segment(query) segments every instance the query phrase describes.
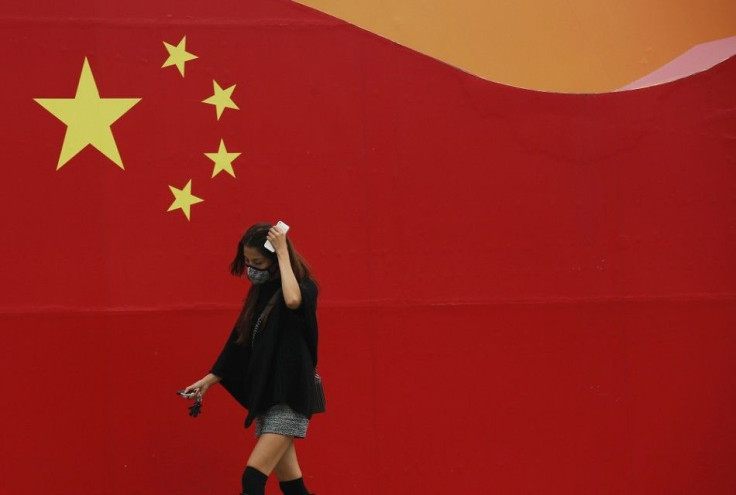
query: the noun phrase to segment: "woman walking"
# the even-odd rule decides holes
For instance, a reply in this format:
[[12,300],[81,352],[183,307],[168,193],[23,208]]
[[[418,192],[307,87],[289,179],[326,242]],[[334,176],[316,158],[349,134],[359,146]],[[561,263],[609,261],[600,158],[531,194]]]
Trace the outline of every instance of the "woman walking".
[[[264,495],[268,476],[274,470],[282,492],[287,495],[310,495],[304,484],[297,458],[294,438],[305,438],[310,419],[316,408],[315,376],[318,338],[316,311],[318,289],[307,264],[294,248],[291,242],[279,228],[264,222],[250,227],[238,243],[236,255],[230,266],[231,274],[241,277],[245,271],[252,284],[239,317],[220,354],[206,376],[185,388],[186,393],[195,391],[199,399],[214,383],[220,383],[248,412],[244,425],[247,429],[255,419],[255,435],[258,440],[251,453],[242,476],[242,495]],[[268,239],[275,252],[263,247]]]

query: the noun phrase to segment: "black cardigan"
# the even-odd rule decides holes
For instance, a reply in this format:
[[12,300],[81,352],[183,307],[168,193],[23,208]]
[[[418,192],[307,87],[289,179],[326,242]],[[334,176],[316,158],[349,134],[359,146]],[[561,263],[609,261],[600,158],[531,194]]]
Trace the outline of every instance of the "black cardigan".
[[[234,326],[219,356],[209,372],[221,378],[220,384],[249,412],[243,425],[248,428],[255,417],[264,413],[274,404],[283,403],[311,419],[315,405],[314,374],[317,363],[318,331],[316,313],[318,290],[316,284],[309,278],[299,283],[302,301],[298,309],[292,310],[287,307],[283,297],[278,297],[265,325],[258,330],[253,350],[248,342],[245,346],[234,343],[238,335]],[[261,293],[252,318],[257,319],[267,300],[280,286],[281,280],[277,279],[261,285]]]

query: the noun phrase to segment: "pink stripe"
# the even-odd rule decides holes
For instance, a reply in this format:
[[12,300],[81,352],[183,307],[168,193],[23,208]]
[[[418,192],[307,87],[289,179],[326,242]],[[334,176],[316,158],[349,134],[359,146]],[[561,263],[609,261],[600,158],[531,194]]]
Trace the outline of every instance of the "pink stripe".
[[698,44],[670,62],[644,77],[615,90],[620,91],[630,90],[654,86],[679,79],[709,69],[736,54],[736,36],[719,40]]

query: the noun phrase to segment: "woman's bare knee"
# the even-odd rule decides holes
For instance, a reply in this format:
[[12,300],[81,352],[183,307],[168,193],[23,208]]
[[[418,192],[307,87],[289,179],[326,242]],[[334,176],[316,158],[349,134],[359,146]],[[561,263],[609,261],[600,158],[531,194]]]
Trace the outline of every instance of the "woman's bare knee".
[[296,454],[293,438],[290,443],[289,447],[277,464],[274,471],[279,481],[291,481],[302,477],[302,473],[299,466]]

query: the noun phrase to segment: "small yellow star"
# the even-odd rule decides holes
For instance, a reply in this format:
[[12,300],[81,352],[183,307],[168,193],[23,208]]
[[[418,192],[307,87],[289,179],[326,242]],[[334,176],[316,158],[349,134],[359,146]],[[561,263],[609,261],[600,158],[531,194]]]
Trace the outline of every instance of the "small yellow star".
[[223,90],[215,80],[213,80],[214,91],[214,95],[203,101],[203,103],[211,104],[216,106],[217,119],[218,121],[225,108],[229,108],[238,110],[240,108],[232,101],[231,97],[236,85],[231,86]]
[[64,123],[67,127],[61,151],[57,165],[57,171],[87,146],[91,145],[101,152],[122,169],[124,167],[110,126],[131,108],[140,101],[140,98],[100,98],[98,89],[88,61],[85,57],[76,93],[74,98],[36,98],[35,101]]
[[215,153],[203,153],[213,161],[215,165],[213,170],[212,177],[214,177],[222,171],[227,171],[232,177],[236,177],[232,165],[232,161],[242,154],[239,152],[228,152],[223,139],[220,140],[219,150]]
[[183,78],[185,75],[185,62],[198,58],[197,56],[186,51],[186,36],[184,36],[176,47],[166,42],[162,42],[169,54],[169,56],[162,66],[164,68],[175,64]]
[[172,186],[169,187],[175,198],[175,199],[167,211],[171,211],[177,209],[181,209],[189,221],[190,219],[190,211],[191,205],[205,201],[191,194],[191,188],[192,180],[190,179],[183,189],[178,189]]

